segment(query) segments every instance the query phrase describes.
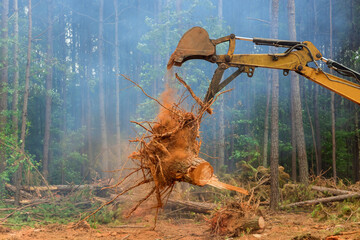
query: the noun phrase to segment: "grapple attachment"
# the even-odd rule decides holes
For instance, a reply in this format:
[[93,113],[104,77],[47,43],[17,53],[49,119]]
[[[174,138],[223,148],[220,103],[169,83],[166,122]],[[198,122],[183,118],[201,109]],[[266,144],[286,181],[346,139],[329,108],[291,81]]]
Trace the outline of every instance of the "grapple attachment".
[[209,35],[206,30],[200,27],[193,27],[184,34],[180,40],[177,47],[171,56],[167,65],[167,68],[170,69],[173,65],[177,66],[181,66],[185,61],[192,59],[204,59],[206,60],[216,53],[216,48],[212,41],[210,40]]

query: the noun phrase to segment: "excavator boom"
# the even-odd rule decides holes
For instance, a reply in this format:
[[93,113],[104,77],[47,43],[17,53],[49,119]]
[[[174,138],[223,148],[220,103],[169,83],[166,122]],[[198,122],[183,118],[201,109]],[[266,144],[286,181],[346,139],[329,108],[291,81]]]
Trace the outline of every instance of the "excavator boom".
[[[206,30],[200,27],[193,27],[185,33],[179,42],[177,47],[169,60],[167,67],[180,66],[185,62],[192,59],[202,59],[218,65],[204,100],[204,102],[210,101],[222,89],[240,74],[245,72],[250,77],[254,75],[255,68],[259,67],[283,70],[284,75],[288,75],[289,71],[293,71],[326,88],[360,105],[360,75],[359,73],[332,60],[324,58],[318,49],[309,41],[302,42],[272,39],[238,37],[233,34],[217,39],[210,39]],[[234,54],[236,40],[250,41],[258,45],[264,45],[287,48],[284,53],[264,54]],[[328,67],[347,77],[354,78],[356,82],[349,81],[327,73],[322,70],[317,62],[321,60],[326,63]],[[229,42],[229,48],[227,54],[221,55],[216,55],[216,45],[225,42]],[[226,79],[221,82],[224,71],[230,67],[234,67],[238,68],[235,72]],[[316,67],[308,67],[312,61]]]

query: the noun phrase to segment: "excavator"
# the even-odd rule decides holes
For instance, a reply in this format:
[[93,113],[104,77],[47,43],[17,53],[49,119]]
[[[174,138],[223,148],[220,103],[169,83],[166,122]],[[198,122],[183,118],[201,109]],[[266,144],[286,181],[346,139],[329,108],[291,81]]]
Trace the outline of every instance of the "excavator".
[[[184,34],[180,40],[167,65],[168,70],[174,65],[179,67],[186,61],[194,59],[201,59],[218,65],[213,76],[209,87],[204,99],[204,103],[208,103],[219,92],[238,76],[242,73],[246,73],[248,77],[252,77],[257,67],[283,70],[284,77],[288,75],[289,71],[293,71],[318,84],[360,105],[360,74],[353,70],[333,60],[323,57],[321,53],[311,42],[307,41],[303,42],[262,38],[250,38],[237,36],[233,34],[216,39],[210,39],[208,33],[204,28],[198,27],[193,27]],[[287,48],[283,53],[255,54],[234,54],[237,39],[243,41],[250,41],[257,45],[264,45],[276,47]],[[353,79],[355,81],[350,81],[325,72],[319,66],[318,60],[326,63],[327,67],[334,70],[343,76]],[[218,55],[216,52],[216,45],[225,42],[229,43],[227,54]],[[221,80],[226,69],[231,67],[237,68],[237,70],[224,80]]]

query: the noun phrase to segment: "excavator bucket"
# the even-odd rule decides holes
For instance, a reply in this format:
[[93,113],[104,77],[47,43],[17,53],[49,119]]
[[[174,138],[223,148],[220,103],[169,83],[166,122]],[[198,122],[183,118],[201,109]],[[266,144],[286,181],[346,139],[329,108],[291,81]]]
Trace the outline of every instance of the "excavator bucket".
[[173,65],[177,66],[181,66],[184,62],[190,59],[207,59],[216,53],[216,48],[210,39],[208,32],[204,29],[200,27],[193,27],[184,34],[180,40],[177,47],[171,56],[167,65],[167,68],[170,69]]

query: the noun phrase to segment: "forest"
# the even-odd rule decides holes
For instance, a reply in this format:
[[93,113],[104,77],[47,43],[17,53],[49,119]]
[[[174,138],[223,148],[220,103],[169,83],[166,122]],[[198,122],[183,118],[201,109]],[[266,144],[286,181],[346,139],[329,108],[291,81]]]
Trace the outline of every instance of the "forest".
[[[312,43],[326,60],[331,59],[355,71],[360,72],[360,0],[354,0],[152,0],[1,0],[0,77],[0,239],[64,239],[68,235],[75,239],[330,239],[360,239],[360,131],[359,100],[352,101],[297,73],[258,67],[250,74],[242,73],[224,88],[225,92],[215,96],[207,113],[201,99],[205,97],[217,65],[208,61],[194,59],[168,70],[167,65],[184,33],[197,26],[206,30],[211,40],[234,34],[246,38],[268,38]],[[197,128],[187,140],[195,159],[201,159],[212,172],[207,185],[166,170],[159,157],[155,158],[146,149],[153,147],[151,138],[167,146],[164,154],[172,155],[171,146],[155,138],[169,134],[158,130],[166,114],[179,124],[177,128],[184,130],[188,121],[197,120],[192,127]],[[235,54],[275,54],[285,52],[286,48],[259,45],[249,41],[236,41]],[[359,92],[360,80],[339,74],[322,61],[313,60],[308,66],[354,83],[354,93]],[[230,45],[226,42],[216,45],[216,54],[227,54]],[[224,73],[223,80],[235,73],[236,68],[229,67]],[[164,183],[161,178],[172,179]]]

